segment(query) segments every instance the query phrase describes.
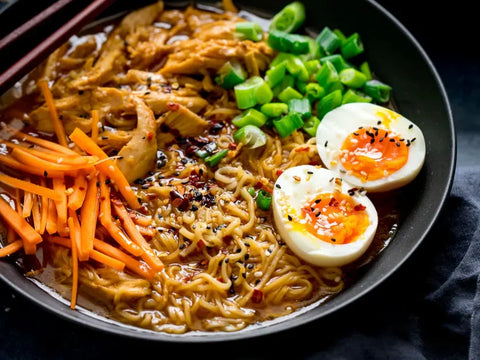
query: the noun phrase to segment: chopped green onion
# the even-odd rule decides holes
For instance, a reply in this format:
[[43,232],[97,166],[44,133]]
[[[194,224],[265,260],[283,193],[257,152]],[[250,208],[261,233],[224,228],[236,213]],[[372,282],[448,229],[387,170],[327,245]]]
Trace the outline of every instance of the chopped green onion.
[[290,135],[296,130],[302,127],[304,123],[301,117],[298,113],[290,113],[279,119],[273,121],[273,124],[278,133],[281,137],[285,137]]
[[344,35],[344,33],[339,29],[334,29],[333,32],[338,38],[339,39],[341,44],[348,38]]
[[265,115],[261,112],[253,108],[250,108],[234,118],[231,122],[238,127],[243,127],[247,125],[254,125],[260,127],[264,125],[267,119]]
[[241,83],[234,86],[234,90],[237,102],[238,109],[245,109],[250,108],[258,104],[262,104],[270,102],[273,98],[273,94],[271,89],[264,79],[258,76],[254,76]]
[[345,60],[342,55],[338,54],[335,54],[327,56],[320,58],[320,62],[323,66],[327,61],[333,64],[338,73],[339,72],[346,68],[350,68],[352,66],[348,64],[347,64]]
[[272,197],[270,193],[262,189],[260,189],[257,196],[256,203],[258,207],[262,210],[266,211],[269,210],[272,201]]
[[293,55],[285,52],[279,52],[275,57],[270,63],[269,67],[271,68],[276,66],[283,62],[287,61],[287,60]]
[[319,44],[313,38],[309,37],[307,37],[307,39],[309,43],[309,50],[307,53],[299,55],[301,57],[302,61],[306,61],[320,58],[322,54],[321,53],[321,49]]
[[276,30],[270,31],[267,41],[267,44],[273,49],[278,51],[291,53],[294,54],[304,54],[309,52],[309,44],[308,37],[306,36],[295,34],[291,34]]
[[305,61],[305,68],[307,69],[309,76],[310,76],[317,73],[321,66],[320,61],[317,59],[313,59],[311,60]]
[[382,103],[388,102],[390,99],[391,87],[384,83],[377,80],[370,80],[366,82],[363,88],[364,92],[375,100]]
[[332,92],[323,97],[317,104],[317,115],[320,120],[330,111],[334,109],[342,104],[342,94],[341,90],[336,90]]
[[211,167],[213,167],[215,166],[225,157],[228,152],[228,149],[224,149],[212,155],[205,158],[204,157],[204,161]]
[[278,117],[284,115],[288,113],[288,105],[284,103],[277,102],[273,102],[271,103],[263,104],[260,109],[261,112],[265,115],[269,117]]
[[315,116],[312,116],[306,120],[303,126],[303,130],[309,135],[313,137],[316,136],[317,129],[319,124],[320,124],[320,120],[319,118]]
[[291,3],[286,6],[281,10],[272,18],[269,29],[270,31],[275,30],[283,31],[288,33],[292,33],[296,30],[302,25],[306,18],[304,5],[300,2],[296,1]]
[[305,90],[305,97],[309,99],[312,103],[313,102],[320,99],[321,98],[325,95],[325,91],[323,87],[316,83],[312,82],[307,84]]
[[247,147],[252,149],[260,147],[265,145],[267,139],[265,134],[259,127],[252,125],[246,125],[235,132],[233,136],[234,140],[238,143],[242,143]]
[[341,41],[340,40],[337,36],[330,28],[326,27],[324,27],[324,28],[316,38],[316,42],[319,43],[320,47],[322,50],[326,55],[330,55],[334,53],[339,47],[341,45]]
[[278,96],[278,99],[283,102],[286,103],[287,103],[292,99],[300,99],[304,96],[292,87],[288,86],[290,87],[287,87],[283,90],[281,92]]
[[350,36],[342,43],[341,48],[341,52],[345,59],[348,59],[358,55],[361,54],[364,50],[363,44],[358,33],[355,33]]
[[312,115],[311,103],[310,102],[307,98],[302,98],[304,99],[291,99],[288,103],[289,112],[291,112],[299,114],[303,120],[307,119],[308,118]]
[[329,86],[327,90],[327,93],[330,93],[337,90],[340,90],[342,93],[343,94],[345,90],[345,86],[342,84],[340,80],[339,80]]
[[239,62],[232,60],[233,61],[228,61],[218,70],[218,75],[215,79],[218,85],[219,85],[225,89],[231,89],[236,85],[245,81],[248,75],[245,69]]
[[285,76],[286,72],[286,62],[282,62],[277,65],[269,68],[266,72],[266,78],[268,85],[272,88],[281,83],[281,82]]
[[247,190],[248,193],[253,197],[257,196],[256,195],[256,191],[254,187],[249,187]]
[[238,38],[241,40],[249,40],[257,42],[262,40],[264,35],[263,30],[259,24],[254,22],[238,22],[235,27],[237,39]]
[[316,79],[320,86],[321,86],[325,89],[327,89],[333,84],[340,81],[338,73],[335,67],[330,61],[326,61],[321,67],[319,71],[318,71],[316,75]]
[[195,152],[195,155],[203,159],[204,159],[210,155],[210,154],[207,150],[201,149],[200,149]]
[[368,102],[368,103],[372,101],[372,97],[369,96],[359,91],[352,89],[348,89],[343,96],[342,103],[342,104],[358,102]]
[[303,81],[307,81],[309,78],[309,74],[307,69],[306,68],[304,63],[298,56],[292,55],[286,62],[286,66],[289,73],[295,77],[296,77]]
[[293,88],[295,84],[295,79],[294,77],[290,75],[286,75],[283,79],[281,83],[273,88],[273,91],[274,97],[278,97],[278,96],[282,91],[288,87],[292,87]]
[[360,71],[366,76],[367,80],[372,80],[372,74],[370,68],[369,63],[365,61],[366,62],[361,63],[359,67]]
[[361,72],[353,68],[349,68],[342,70],[339,74],[340,80],[343,84],[351,88],[360,88],[364,86],[367,80],[366,76]]

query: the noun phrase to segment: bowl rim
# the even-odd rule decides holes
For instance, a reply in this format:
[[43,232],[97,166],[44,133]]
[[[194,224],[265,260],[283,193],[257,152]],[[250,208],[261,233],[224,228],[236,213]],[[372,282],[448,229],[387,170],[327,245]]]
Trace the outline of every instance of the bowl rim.
[[[445,107],[443,110],[448,120],[449,133],[452,146],[448,163],[448,176],[438,204],[428,222],[423,233],[419,235],[418,239],[396,264],[383,274],[379,279],[339,304],[319,314],[314,314],[307,318],[302,316],[300,320],[298,315],[310,312],[311,308],[317,306],[316,303],[294,312],[291,317],[289,315],[273,320],[264,322],[260,325],[251,325],[241,330],[233,332],[215,332],[211,333],[199,332],[192,332],[177,335],[143,329],[104,318],[80,307],[72,312],[68,306],[52,306],[41,301],[30,291],[31,287],[40,291],[47,292],[38,282],[21,276],[30,284],[24,287],[0,273],[0,279],[9,286],[17,293],[41,308],[59,317],[92,330],[113,335],[147,341],[162,342],[196,343],[219,342],[243,340],[254,337],[263,336],[288,330],[325,317],[351,304],[371,291],[385,281],[407,261],[425,239],[437,220],[451,191],[454,179],[457,157],[457,149],[456,132],[451,108],[446,90],[440,77],[433,63],[421,45],[405,26],[400,21],[381,5],[374,0],[363,0],[367,5],[371,5],[385,17],[401,32],[405,35],[418,52],[430,71]],[[67,304],[66,300],[57,295],[52,297],[57,299],[58,305]],[[15,266],[9,262],[6,266]]]

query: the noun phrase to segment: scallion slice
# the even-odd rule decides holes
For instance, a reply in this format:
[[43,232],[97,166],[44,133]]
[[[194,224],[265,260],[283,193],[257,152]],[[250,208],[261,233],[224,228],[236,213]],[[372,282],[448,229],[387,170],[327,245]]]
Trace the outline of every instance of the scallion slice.
[[250,108],[234,118],[231,122],[238,127],[243,127],[247,125],[254,125],[260,127],[264,125],[267,119],[267,117],[261,112],[253,108]]
[[343,84],[351,88],[360,88],[364,86],[367,80],[366,75],[361,72],[353,68],[349,68],[342,70],[339,74],[340,80]]
[[267,41],[268,45],[273,49],[278,51],[291,53],[294,54],[304,54],[309,52],[309,41],[307,36],[300,35],[296,34],[291,34],[276,30],[272,30],[274,31],[270,31]]
[[317,129],[319,124],[320,124],[320,120],[319,118],[315,116],[312,116],[309,118],[304,122],[303,129],[307,134],[313,137],[316,136]]
[[376,80],[371,80],[366,82],[363,88],[364,92],[378,102],[384,103],[389,101],[392,88],[388,85],[380,81]]
[[272,200],[272,195],[268,192],[262,189],[260,189],[257,196],[256,203],[258,207],[262,210],[266,211],[270,208]]
[[320,120],[330,111],[334,109],[342,104],[342,91],[340,90],[336,90],[332,92],[323,97],[317,104],[317,115]]
[[254,22],[238,22],[235,27],[236,33],[236,37],[241,40],[250,40],[256,42],[263,40],[263,30],[259,24]]
[[334,32],[328,27],[324,27],[323,29],[317,37],[315,42],[319,43],[320,47],[322,50],[326,55],[330,55],[334,53],[339,47],[341,45],[341,41],[340,40]]
[[351,35],[341,44],[341,52],[344,58],[347,59],[351,58],[360,54],[364,51],[364,47],[359,34],[355,33]]
[[260,111],[265,115],[269,117],[279,117],[284,115],[288,113],[288,105],[284,103],[276,102],[271,102],[273,103],[268,103],[261,106]]
[[372,97],[369,96],[357,90],[352,89],[348,89],[343,95],[342,104],[358,102],[368,102],[368,103],[372,102]]
[[246,125],[235,132],[233,136],[234,140],[238,143],[241,143],[248,148],[254,149],[265,145],[267,139],[265,134],[259,127],[252,125]]
[[289,112],[291,112],[299,114],[303,120],[307,119],[308,118],[312,115],[311,103],[310,102],[307,98],[303,98],[301,99],[291,99],[288,103]]
[[222,87],[227,90],[232,88],[236,85],[246,80],[248,75],[246,71],[242,65],[237,61],[231,60],[233,61],[228,61],[218,70],[218,75],[215,79],[216,83]]
[[301,117],[298,113],[290,113],[279,119],[273,121],[273,124],[278,133],[281,137],[285,137],[290,135],[296,130],[302,127],[304,123]]
[[286,103],[287,103],[292,99],[299,99],[303,98],[303,95],[292,87],[288,86],[290,87],[287,87],[283,90],[281,92],[278,96],[278,99],[283,102]]
[[205,158],[204,157],[204,161],[211,167],[214,167],[227,155],[228,151],[228,149],[224,149],[212,155]]
[[270,31],[275,30],[283,31],[288,33],[292,33],[296,30],[302,25],[306,18],[304,5],[300,2],[296,1],[291,3],[286,6],[273,17],[269,29]]
[[262,104],[270,102],[273,98],[273,94],[270,86],[266,83],[264,79],[259,76],[254,76],[241,83],[234,86],[234,90],[236,98],[238,109],[247,109],[252,107],[258,104]]

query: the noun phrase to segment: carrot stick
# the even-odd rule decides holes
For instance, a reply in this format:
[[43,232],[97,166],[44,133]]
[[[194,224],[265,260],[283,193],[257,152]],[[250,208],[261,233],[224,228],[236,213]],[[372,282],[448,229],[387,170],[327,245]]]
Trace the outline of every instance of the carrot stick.
[[49,198],[48,203],[48,211],[46,223],[46,230],[48,234],[53,234],[57,232],[57,215],[55,202]]
[[50,242],[54,243],[61,246],[66,247],[71,249],[72,247],[72,243],[70,239],[71,238],[66,238],[58,236],[48,236],[46,239]]
[[23,141],[27,141],[31,143],[35,144],[54,151],[58,153],[63,153],[67,155],[77,155],[79,154],[67,147],[60,145],[57,143],[27,134],[17,130],[17,129],[7,126],[6,129],[13,133],[13,137],[18,138]]
[[0,139],[0,143],[4,144],[8,147],[12,149],[20,149],[28,152],[34,156],[36,156],[44,160],[60,164],[68,164],[72,165],[93,164],[98,161],[98,158],[93,156],[83,156],[79,154],[69,155],[62,153],[55,152],[47,149],[38,149],[25,145],[17,144],[6,140]]
[[68,200],[68,207],[73,210],[78,210],[83,204],[87,190],[88,180],[87,182],[86,175],[81,171],[78,176],[74,178],[73,192],[69,195]]
[[24,172],[30,174],[51,178],[61,178],[64,176],[64,172],[56,171],[47,171],[38,167],[28,166],[9,156],[4,155],[0,153],[0,163],[10,168]]
[[67,202],[65,180],[61,179],[54,178],[52,181],[53,185],[53,189],[56,193],[60,195],[60,200],[55,200],[55,203],[57,215],[57,230],[60,235],[68,235],[67,228]]
[[47,80],[40,80],[38,84],[42,92],[46,102],[48,108],[50,112],[52,124],[54,128],[57,138],[59,144],[65,147],[69,146],[68,145],[66,139],[65,131],[63,125],[59,119],[57,111],[52,94],[49,88]]
[[38,196],[34,195],[33,196],[32,212],[33,224],[34,228],[37,233],[40,233],[40,228],[41,216],[40,212]]
[[0,174],[0,182],[1,182],[10,186],[16,188],[23,190],[26,192],[35,194],[49,198],[55,200],[60,200],[61,196],[51,189],[44,186],[40,186],[32,183],[33,182],[21,180],[4,174]]
[[15,203],[16,209],[19,215],[23,216],[23,213],[21,205],[20,194],[20,190],[17,188],[15,188]]
[[0,248],[0,258],[10,255],[16,252],[22,248],[23,247],[23,243],[22,240],[17,240],[15,241],[10,243],[4,247],[2,248]]
[[142,258],[154,271],[161,271],[164,267],[164,266],[160,259],[156,255],[153,250],[137,228],[126,209],[120,201],[114,200],[112,204],[115,211],[119,217],[122,223],[123,227],[132,240],[144,250],[144,255],[143,253]]
[[106,182],[106,178],[105,174],[101,173],[99,174],[100,190],[100,211],[99,215],[102,226],[112,222],[111,214],[110,195],[110,189]]
[[112,160],[108,158],[107,154],[80,129],[76,128],[70,135],[70,139],[76,143],[79,147],[87,153],[98,157],[101,162],[96,165],[98,169],[114,182],[119,191],[132,209],[138,209],[140,206],[136,195],[124,175]]
[[[39,232],[42,236],[46,230],[46,226],[48,214],[48,204],[49,200],[46,196],[42,196],[40,201],[41,209],[41,213],[40,230]],[[47,183],[45,178],[40,178],[40,182],[41,186],[46,187]]]
[[149,267],[145,264],[133,258],[125,253],[119,249],[105,242],[98,239],[94,239],[94,248],[95,248],[103,253],[112,257],[124,263],[126,267],[140,276],[148,279],[152,278],[154,274]]
[[79,236],[79,232],[75,225],[73,217],[68,217],[68,225],[70,229],[71,252],[72,256],[72,280],[71,303],[71,309],[75,309],[76,305],[78,290],[78,268],[77,245]]
[[89,256],[93,259],[103,264],[113,268],[119,271],[124,271],[125,265],[126,264],[114,258],[104,254],[96,250],[92,249],[90,252]]
[[10,205],[10,204],[1,197],[0,198],[0,214],[3,218],[6,224],[13,228],[13,229],[22,239],[25,252],[28,255],[32,255],[36,253],[36,245],[40,243],[42,239],[41,235],[36,232],[27,222],[24,218],[19,215]]
[[99,131],[98,126],[99,118],[99,114],[98,110],[92,110],[91,114],[92,118],[92,126],[91,137],[93,142],[97,143],[98,135]]
[[7,229],[7,244],[14,243],[12,242],[16,241],[17,236],[13,229],[9,227]]
[[29,166],[40,168],[44,170],[51,171],[62,171],[70,175],[75,175],[77,174],[76,170],[83,169],[92,168],[92,164],[82,164],[78,165],[66,164],[60,164],[55,162],[51,162],[40,158],[29,153],[29,152],[19,148],[14,148],[11,153],[12,156],[19,161]]
[[95,236],[96,225],[98,216],[98,210],[99,200],[97,182],[97,176],[92,176],[89,180],[84,202],[81,208],[81,245],[79,249],[79,258],[82,262],[88,260],[89,254],[93,247],[93,240]]
[[123,248],[130,253],[135,256],[139,256],[143,254],[144,250],[138,245],[134,242],[115,224],[115,223],[111,222],[104,225],[103,226],[107,231],[110,236]]

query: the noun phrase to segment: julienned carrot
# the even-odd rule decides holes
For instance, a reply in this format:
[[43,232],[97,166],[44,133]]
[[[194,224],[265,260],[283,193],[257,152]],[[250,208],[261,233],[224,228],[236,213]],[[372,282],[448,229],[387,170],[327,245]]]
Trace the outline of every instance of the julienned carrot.
[[0,197],[0,214],[3,218],[6,224],[11,227],[20,237],[23,241],[24,250],[27,255],[32,255],[36,253],[36,245],[42,242],[42,237],[28,224],[26,220],[17,213],[3,197]]
[[145,264],[137,260],[126,254],[119,249],[105,242],[98,239],[94,239],[94,247],[101,252],[114,258],[124,263],[128,269],[129,269],[142,277],[149,279],[153,277],[154,274],[149,267]]
[[53,97],[46,80],[40,80],[38,84],[42,92],[44,97],[51,116],[52,125],[53,125],[59,144],[65,147],[69,146],[68,145],[66,140],[66,136],[65,131],[63,125],[58,117],[57,109],[56,109]]
[[48,234],[53,234],[57,232],[57,214],[55,202],[49,198],[48,203],[48,210],[46,224],[46,230]]
[[7,244],[13,243],[17,239],[17,235],[16,234],[12,228],[8,227],[7,230]]
[[114,222],[110,222],[103,225],[103,226],[107,231],[110,236],[124,249],[134,256],[139,256],[143,255],[144,251],[141,247],[131,240]]
[[0,174],[0,182],[8,185],[14,188],[17,188],[25,191],[31,193],[46,197],[55,200],[59,200],[62,198],[55,191],[44,186],[40,186],[32,183],[33,182],[21,180],[4,174]]
[[123,271],[125,267],[125,263],[122,262],[114,258],[104,254],[96,250],[92,249],[90,252],[89,256],[93,259],[101,263],[119,271]]
[[81,246],[79,249],[79,258],[82,262],[88,260],[90,251],[93,249],[93,240],[95,236],[96,225],[98,216],[99,200],[97,182],[97,176],[92,176],[89,180],[86,195],[81,210]]
[[102,224],[103,225],[107,224],[112,222],[111,214],[110,193],[110,189],[106,181],[106,176],[100,172],[99,176],[100,198],[100,208],[99,217]]
[[99,111],[97,110],[92,110],[91,114],[92,120],[92,124],[91,137],[94,142],[97,143],[97,140],[99,131],[98,127],[99,117]]
[[92,165],[87,163],[87,164],[74,165],[70,164],[61,164],[45,160],[33,155],[27,151],[19,148],[14,148],[11,153],[12,156],[20,162],[25,164],[31,166],[43,169],[49,171],[59,171],[72,176],[76,176],[79,169],[92,169]]
[[147,227],[151,225],[152,223],[152,218],[148,216],[140,215],[139,213],[131,211],[129,214],[132,219],[135,223],[136,224],[140,226]]
[[71,309],[75,309],[76,305],[78,290],[78,265],[77,246],[79,233],[75,226],[74,220],[71,216],[68,219],[68,225],[70,229],[71,252],[72,254],[72,280],[71,303]]
[[24,194],[24,199],[23,204],[22,215],[25,219],[26,218],[30,217],[33,206],[33,194],[30,193],[25,191]]
[[27,144],[23,144],[23,145],[11,142],[6,140],[0,139],[0,143],[4,144],[8,147],[12,149],[17,148],[28,152],[34,156],[36,156],[44,160],[60,164],[80,165],[85,164],[93,164],[98,161],[98,158],[93,156],[83,156],[79,154],[73,155],[69,155],[62,153],[55,152],[51,150],[39,148],[35,148],[27,146]]
[[18,214],[21,215],[22,215],[21,199],[20,194],[20,190],[17,188],[15,188],[15,206]]
[[130,216],[127,210],[119,200],[113,200],[112,204],[115,211],[119,217],[122,223],[123,227],[132,240],[144,250],[144,254],[142,256],[143,260],[155,271],[160,271],[165,267],[161,261],[156,255],[151,247],[139,231]]
[[100,161],[96,166],[99,170],[112,180],[119,191],[132,209],[136,209],[141,208],[137,197],[124,175],[112,160],[108,158],[107,154],[80,129],[76,128],[70,135],[70,139],[76,143],[79,147],[87,153],[98,157]]
[[37,137],[24,133],[12,127],[6,126],[7,130],[13,133],[13,137],[14,137],[23,141],[27,141],[33,144],[35,144],[47,149],[52,150],[58,153],[63,153],[67,155],[77,155],[79,154],[67,147],[63,146],[51,141]]
[[76,178],[75,176],[73,187],[73,191],[68,197],[68,208],[73,209],[71,210],[76,210],[80,209],[83,204],[85,197],[87,189],[88,182],[86,176],[83,172],[80,172]]
[[60,200],[55,200],[56,209],[57,215],[57,230],[60,235],[65,236],[68,234],[67,223],[67,202],[65,180],[63,179],[58,179],[56,178],[52,180],[53,186],[53,190],[61,196]]
[[49,171],[42,169],[38,167],[34,167],[26,165],[11,157],[6,155],[0,154],[0,163],[10,168],[21,171],[25,173],[30,174],[51,178],[62,178],[65,174],[64,172],[56,171]]
[[10,255],[16,252],[22,248],[23,247],[23,243],[22,240],[17,240],[15,241],[10,243],[4,247],[2,248],[0,248],[0,258]]
[[[40,199],[41,214],[40,229],[39,234],[43,235],[46,229],[46,226],[48,214],[48,204],[49,200],[47,197],[43,196]],[[40,178],[40,185],[46,188],[47,184],[47,183],[45,178]]]

